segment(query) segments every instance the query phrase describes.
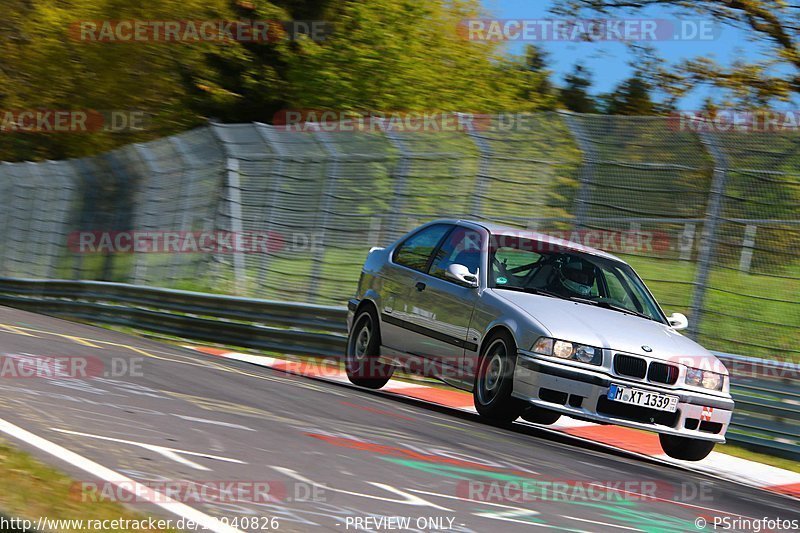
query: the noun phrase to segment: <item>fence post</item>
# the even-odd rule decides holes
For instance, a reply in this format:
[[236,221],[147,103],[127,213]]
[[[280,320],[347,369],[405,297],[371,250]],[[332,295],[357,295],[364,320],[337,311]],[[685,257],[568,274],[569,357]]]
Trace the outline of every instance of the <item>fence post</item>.
[[575,201],[574,227],[578,229],[584,226],[589,203],[591,200],[591,188],[592,184],[595,180],[594,166],[598,159],[597,154],[592,144],[590,137],[583,127],[576,114],[566,111],[560,111],[559,114],[564,117],[565,123],[568,129],[572,135],[581,153],[582,161],[579,180],[580,185]]
[[[176,136],[167,138],[178,155],[182,164],[180,174],[181,199],[179,208],[180,212],[180,222],[178,228],[173,228],[185,232],[189,232],[195,229],[191,224],[191,220],[190,216],[192,213],[190,202],[192,192],[196,185],[196,173],[194,170],[188,150],[183,140]],[[173,283],[179,278],[178,267],[178,261],[173,259],[170,263],[168,278]],[[197,270],[195,266],[195,274],[197,274]]]
[[747,224],[744,231],[741,255],[740,256],[739,270],[746,273],[749,273],[751,266],[755,246],[755,242],[757,231],[757,226],[754,224]]
[[390,213],[394,215],[390,222],[387,224],[388,228],[389,240],[392,241],[402,235],[403,231],[403,227],[401,217],[402,198],[405,193],[408,178],[410,171],[410,153],[405,143],[390,126],[384,128],[385,135],[395,149],[396,148],[400,153],[400,158],[393,173],[394,185],[395,185],[390,209]]
[[[263,216],[263,220],[269,231],[269,238],[274,238],[275,218],[281,189],[285,181],[286,169],[286,163],[290,158],[284,146],[276,140],[274,126],[261,123],[254,123],[255,130],[272,154],[270,173],[270,190],[267,196]],[[267,276],[270,267],[271,253],[259,256],[260,263],[259,274],[259,285],[264,286],[267,282]]]
[[724,192],[726,187],[728,163],[727,158],[713,136],[705,132],[698,133],[701,145],[705,147],[712,158],[714,166],[710,193],[700,239],[697,270],[693,284],[694,288],[690,306],[691,316],[690,326],[688,330],[689,336],[696,340],[700,332],[709,275],[716,249],[716,241],[719,222],[723,205]]
[[696,227],[696,223],[686,223],[682,234],[680,238],[679,245],[680,254],[679,257],[680,260],[690,260],[693,252]]
[[220,131],[225,126],[215,123],[210,123],[211,133],[220,146],[225,159],[225,175],[222,187],[223,198],[217,212],[219,216],[227,216],[229,220],[229,228],[233,236],[233,244],[234,248],[233,259],[234,286],[237,293],[241,293],[245,289],[246,272],[244,256],[241,250],[243,234],[243,227],[241,189],[238,158],[232,156],[226,140]]
[[[147,171],[147,176],[144,181],[140,184],[140,194],[133,197],[137,199],[134,203],[136,230],[144,230],[145,228],[140,219],[143,208],[144,201],[141,196],[147,193],[151,180],[158,172],[146,145],[139,143],[132,145],[135,152]],[[147,276],[149,269],[148,261],[146,254],[136,253],[134,256],[132,276],[132,283],[139,285],[151,281]],[[160,229],[155,226],[154,230]]]
[[[472,121],[473,127],[467,129],[467,134],[479,150],[479,162],[478,171],[476,176],[474,190],[471,201],[470,211],[470,215],[475,218],[481,218],[482,205],[486,192],[487,181],[491,178],[489,172],[492,158],[494,154],[487,139],[477,132]],[[463,115],[459,114],[457,116],[460,121]],[[470,123],[468,120],[463,123]]]
[[[309,288],[318,288],[325,256],[325,241],[332,208],[332,202],[335,195],[340,164],[342,154],[330,140],[327,133],[321,132],[318,128],[312,127],[315,139],[321,144],[329,158],[329,162],[326,171],[325,184],[321,206],[321,219],[319,239],[316,243],[311,235],[308,242],[311,243],[312,251],[315,246],[319,246],[323,248],[320,255],[314,257]],[[319,298],[320,291],[308,295],[311,302]]]
[[241,240],[243,236],[243,231],[241,205],[241,189],[239,175],[239,160],[232,157],[226,157],[226,175],[225,190],[226,200],[229,207],[230,223],[235,249],[233,256],[234,278],[237,292],[241,292],[244,288],[246,275],[244,257],[241,248]]

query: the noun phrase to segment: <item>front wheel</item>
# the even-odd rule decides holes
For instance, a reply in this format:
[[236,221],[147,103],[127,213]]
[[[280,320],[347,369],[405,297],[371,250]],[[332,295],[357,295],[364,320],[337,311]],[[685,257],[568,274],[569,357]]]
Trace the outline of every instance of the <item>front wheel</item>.
[[372,389],[379,389],[387,383],[392,375],[394,367],[381,363],[378,359],[381,344],[379,326],[376,314],[373,308],[369,307],[357,313],[347,340],[345,363],[346,374],[350,382],[356,385]]
[[507,333],[497,333],[486,340],[485,349],[480,357],[473,390],[473,396],[476,409],[481,416],[493,421],[503,423],[510,423],[518,418],[526,406],[525,402],[512,397],[514,371],[516,359],[516,347],[512,338]]
[[529,422],[544,425],[550,425],[556,423],[561,417],[560,413],[536,406],[531,405],[520,415],[523,419]]
[[715,442],[664,434],[659,434],[660,443],[663,450],[669,457],[676,459],[690,461],[699,461],[708,456],[715,446]]

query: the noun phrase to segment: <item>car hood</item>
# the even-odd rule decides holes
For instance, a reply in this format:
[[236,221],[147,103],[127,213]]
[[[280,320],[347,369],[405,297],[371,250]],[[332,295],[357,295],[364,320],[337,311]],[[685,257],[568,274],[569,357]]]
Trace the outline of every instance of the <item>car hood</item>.
[[[552,337],[579,343],[662,359],[670,359],[677,362],[686,357],[715,357],[708,350],[664,324],[632,315],[581,303],[544,296],[520,292],[493,289],[494,293],[532,317],[549,331]],[[643,346],[651,347],[652,352],[646,351]]]

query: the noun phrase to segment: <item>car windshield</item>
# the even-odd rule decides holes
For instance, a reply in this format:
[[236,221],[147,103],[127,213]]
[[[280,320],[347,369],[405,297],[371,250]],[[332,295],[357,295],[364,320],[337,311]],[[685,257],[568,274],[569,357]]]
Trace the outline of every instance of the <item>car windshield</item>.
[[536,293],[602,307],[665,323],[664,315],[642,281],[630,266],[619,261],[570,249],[552,243],[516,236],[494,235],[489,250],[489,265],[488,286],[492,288]]

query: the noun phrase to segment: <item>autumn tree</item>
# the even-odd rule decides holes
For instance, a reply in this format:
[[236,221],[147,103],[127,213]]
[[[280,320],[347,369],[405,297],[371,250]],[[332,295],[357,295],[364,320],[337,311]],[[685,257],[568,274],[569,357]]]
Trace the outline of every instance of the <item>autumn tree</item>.
[[557,0],[554,12],[561,16],[587,18],[630,16],[635,17],[645,16],[653,6],[672,9],[676,16],[703,17],[714,21],[723,28],[737,28],[748,32],[751,42],[763,44],[764,54],[751,59],[741,58],[728,65],[723,65],[709,57],[696,57],[687,59],[669,69],[660,68],[655,72],[664,88],[679,97],[698,84],[706,84],[729,92],[737,103],[749,107],[764,106],[775,100],[786,100],[800,92],[800,38],[797,33],[800,22],[800,11],[796,3],[782,0]]

